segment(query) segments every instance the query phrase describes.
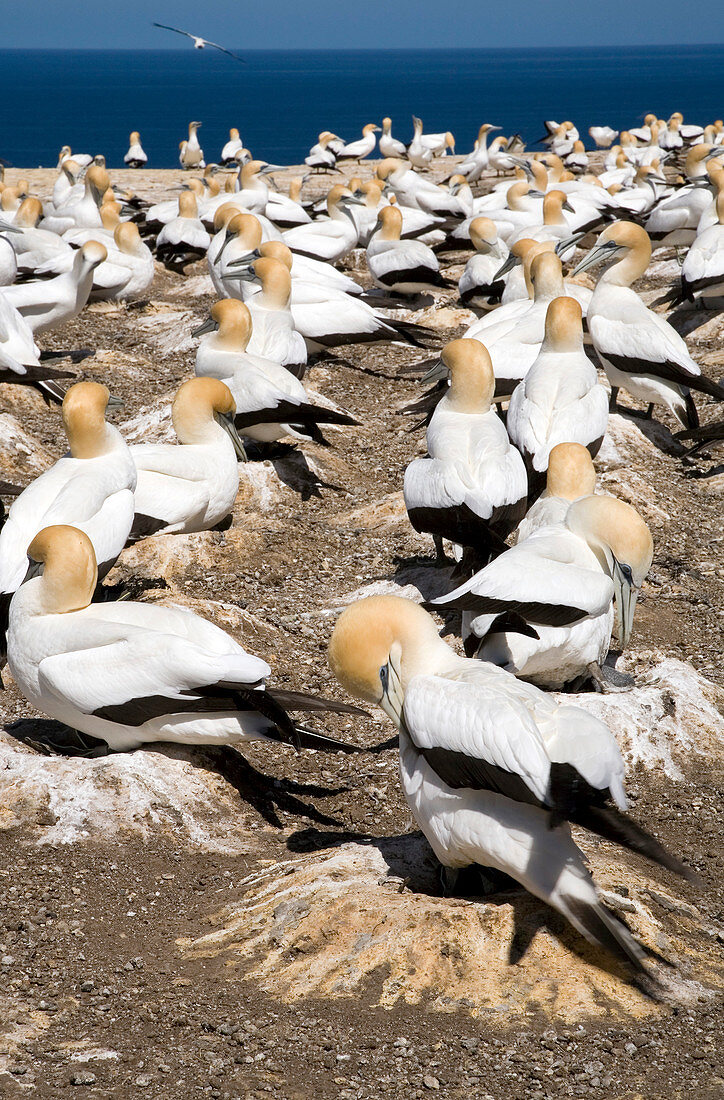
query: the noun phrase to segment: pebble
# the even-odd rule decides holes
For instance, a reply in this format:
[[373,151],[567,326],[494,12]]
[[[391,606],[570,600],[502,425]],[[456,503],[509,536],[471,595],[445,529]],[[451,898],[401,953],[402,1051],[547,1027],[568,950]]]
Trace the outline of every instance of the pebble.
[[430,1075],[425,1075],[423,1078],[423,1083],[424,1087],[430,1090],[438,1090],[440,1086],[439,1080],[435,1077]]
[[95,1085],[97,1079],[95,1074],[89,1071],[82,1070],[73,1074],[70,1079],[70,1084],[77,1086]]

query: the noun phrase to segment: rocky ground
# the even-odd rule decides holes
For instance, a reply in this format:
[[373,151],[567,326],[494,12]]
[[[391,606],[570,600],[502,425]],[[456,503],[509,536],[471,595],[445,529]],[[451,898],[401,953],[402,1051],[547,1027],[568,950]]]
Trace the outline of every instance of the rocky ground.
[[[64,731],[30,711],[7,674],[0,718],[0,1096],[193,1097],[353,1098],[442,1096],[510,1100],[526,1097],[715,1098],[724,1092],[720,1039],[724,933],[720,839],[724,682],[721,664],[724,558],[721,507],[724,478],[716,454],[684,466],[669,417],[662,411],[657,424],[616,415],[597,463],[601,486],[636,505],[652,528],[656,550],[625,665],[637,674],[637,687],[626,696],[578,698],[609,721],[628,759],[632,813],[696,870],[703,881],[695,887],[587,835],[579,837],[607,899],[646,944],[675,965],[658,967],[665,987],[653,1000],[542,905],[519,891],[468,900],[440,898],[431,853],[413,825],[398,788],[395,750],[357,758],[252,746],[246,750],[168,748],[85,758],[64,747]],[[109,581],[164,577],[168,587],[143,598],[184,603],[229,630],[271,664],[274,684],[341,696],[326,666],[325,647],[338,609],[362,592],[385,591],[430,595],[449,579],[432,568],[432,546],[408,527],[400,492],[404,467],[424,449],[424,436],[396,411],[419,392],[418,382],[396,378],[397,368],[430,353],[386,347],[346,349],[343,362],[320,363],[308,373],[309,386],[352,412],[360,426],[328,432],[332,448],[302,445],[244,466],[233,525],[225,532],[151,538],[123,554]],[[125,399],[121,425],[130,440],[170,438],[169,402],[179,382],[192,374],[195,345],[189,333],[209,312],[211,286],[200,264],[184,278],[159,270],[149,302],[128,308],[97,305],[44,342],[46,347],[95,349],[81,370]],[[0,477],[25,485],[65,449],[60,415],[30,390],[1,386]],[[713,313],[680,316],[692,352],[713,377],[724,374],[724,322]],[[393,732],[383,715],[328,718],[318,728],[362,744],[378,743]],[[471,318],[448,294],[413,315],[445,339],[458,334]],[[677,274],[676,256],[659,252],[640,290],[652,302]],[[179,179],[180,172],[112,173],[144,195],[157,196]],[[26,173],[42,191],[54,173]]]

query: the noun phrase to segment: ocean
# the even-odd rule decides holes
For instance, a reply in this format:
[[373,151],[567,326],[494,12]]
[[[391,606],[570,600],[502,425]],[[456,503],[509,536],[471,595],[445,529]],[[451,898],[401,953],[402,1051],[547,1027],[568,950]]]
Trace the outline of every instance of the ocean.
[[321,130],[329,128],[349,141],[359,137],[363,124],[391,115],[394,135],[407,142],[412,134],[411,114],[420,115],[428,132],[453,131],[459,153],[469,152],[482,121],[500,125],[504,134],[519,132],[531,148],[543,134],[543,118],[572,119],[584,135],[591,124],[609,124],[618,129],[636,125],[649,110],[664,118],[679,109],[687,121],[704,124],[724,115],[723,46],[504,50],[352,51],[248,51],[245,66],[210,48],[199,52],[190,47],[176,51],[0,51],[1,156],[15,167],[55,166],[60,145],[69,143],[76,152],[105,153],[110,167],[121,165],[130,130],[139,129],[150,167],[173,168],[190,119],[203,121],[200,137],[208,162],[218,158],[231,126],[239,127],[243,141],[256,157],[278,164],[300,163]]

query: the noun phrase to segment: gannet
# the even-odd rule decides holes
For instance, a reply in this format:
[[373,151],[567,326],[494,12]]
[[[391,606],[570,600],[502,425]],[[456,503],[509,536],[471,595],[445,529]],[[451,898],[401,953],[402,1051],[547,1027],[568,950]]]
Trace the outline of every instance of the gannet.
[[58,165],[59,169],[63,163],[72,159],[80,169],[86,168],[92,164],[94,158],[89,154],[73,154],[70,145],[63,145],[59,153]]
[[581,308],[573,298],[559,296],[549,303],[545,318],[545,336],[538,356],[511,396],[506,423],[509,436],[524,458],[528,472],[530,498],[537,496],[544,488],[550,452],[557,443],[574,442],[587,446],[593,458],[598,453],[605,434],[608,418],[608,391],[599,383],[596,369],[584,351]]
[[245,63],[245,59],[218,44],[204,38],[174,27],[153,22],[153,26],[168,30],[186,37],[192,40],[194,48],[200,50],[209,47],[216,49],[225,54],[240,62]]
[[113,235],[114,248],[108,250],[108,258],[95,270],[90,298],[96,300],[128,301],[143,295],[152,285],[155,270],[153,255],[147,245],[142,241],[137,226],[132,222],[123,222],[115,228]]
[[71,450],[31,483],[14,501],[0,535],[0,623],[7,612],[10,597],[22,584],[28,569],[27,548],[39,530],[52,523],[72,523],[82,529],[91,540],[96,554],[99,576],[105,576],[124,547],[132,525],[134,512],[133,493],[136,483],[136,471],[128,448],[119,431],[105,420],[106,408],[116,403],[105,386],[92,382],[80,382],[69,388],[63,401],[62,415]]
[[77,199],[72,196],[52,213],[42,219],[40,228],[61,234],[72,228],[94,228],[101,227],[102,223],[99,211],[110,183],[110,178],[106,170],[93,165],[86,173],[82,198]]
[[457,656],[440,637],[432,618],[418,605],[395,596],[377,596],[352,604],[338,619],[329,646],[329,667],[349,694],[380,705],[400,732],[400,779],[410,810],[444,868],[444,882],[450,890],[461,866],[477,865],[505,872],[541,900],[559,910],[583,936],[642,970],[644,951],[624,925],[605,908],[566,823],[570,821],[686,874],[686,869],[625,813],[624,766],[616,741],[607,726],[580,707],[558,706],[550,696],[490,665]]
[[204,155],[199,143],[197,132],[203,123],[196,121],[191,121],[188,126],[188,139],[180,143],[180,153],[179,160],[182,168],[189,169],[205,167]]
[[406,468],[404,480],[404,499],[410,521],[415,530],[432,534],[440,563],[445,561],[442,544],[444,538],[473,552],[476,560],[487,560],[504,548],[504,539],[517,525],[525,514],[527,482],[523,461],[509,440],[503,424],[491,404],[495,385],[490,358],[483,344],[473,340],[456,340],[446,345],[441,354],[442,365],[450,376],[450,385],[436,406],[427,429],[428,458],[416,459]]
[[234,425],[236,408],[233,396],[225,384],[213,378],[194,378],[182,384],[172,404],[172,422],[180,446],[159,443],[131,445],[130,452],[138,473],[134,497],[135,515],[130,537],[134,539],[157,533],[186,533],[210,529],[229,515],[233,508],[239,485],[238,459],[246,460],[245,452]]
[[619,135],[619,130],[614,130],[608,126],[590,126],[588,132],[598,148],[608,148]]
[[222,165],[227,165],[233,163],[237,154],[243,149],[243,143],[240,138],[239,129],[234,127],[229,129],[229,139],[222,148],[221,156],[220,160]]
[[56,209],[63,205],[70,197],[72,192],[75,198],[80,198],[83,193],[84,185],[78,181],[82,170],[74,160],[66,159],[58,165],[58,176],[54,184],[51,199],[51,206]]
[[198,376],[223,380],[228,387],[236,404],[235,422],[238,432],[260,442],[271,442],[286,436],[326,443],[318,425],[323,424],[347,425],[357,423],[354,419],[341,411],[313,403],[300,381],[279,364],[249,351],[252,329],[252,316],[248,307],[238,300],[225,299],[212,306],[210,319],[193,332],[193,336],[204,336],[197,351],[195,371]]
[[588,171],[589,167],[589,162],[583,142],[579,140],[574,142],[572,150],[565,159],[566,166],[573,172],[583,173]]
[[508,247],[499,239],[494,221],[484,217],[477,217],[470,222],[469,229],[470,239],[476,251],[467,264],[460,278],[458,287],[461,302],[468,306],[491,310],[500,304],[505,285],[504,279],[495,277],[501,266],[508,257]]
[[130,132],[129,143],[129,148],[124,157],[124,162],[130,168],[137,169],[145,166],[148,159],[146,154],[141,145],[140,133],[137,131]]
[[341,161],[346,160],[361,160],[370,156],[374,149],[376,144],[376,139],[375,134],[380,131],[380,127],[374,123],[369,123],[362,128],[362,138],[354,142],[343,145],[337,154],[337,160]]
[[688,300],[700,302],[705,305],[708,299],[714,299],[724,297],[724,189],[718,193],[716,201],[717,222],[697,235],[683,262],[681,272],[681,300]]
[[404,157],[406,154],[406,146],[401,142],[393,137],[391,131],[392,124],[390,117],[385,117],[382,121],[382,132],[379,141],[379,149],[382,157]]
[[473,151],[458,167],[458,172],[466,177],[470,183],[476,182],[487,168],[489,161],[489,154],[487,146],[487,139],[490,132],[501,128],[500,127],[485,123],[480,127]]
[[337,158],[332,146],[335,135],[328,131],[320,133],[318,141],[310,150],[305,160],[306,165],[316,171],[328,171],[334,168]]
[[4,288],[2,292],[6,299],[24,318],[34,335],[50,331],[77,316],[86,304],[92,287],[95,269],[107,258],[107,249],[97,241],[88,241],[75,254],[71,270],[47,281],[29,282]]
[[[170,741],[191,744],[239,744],[258,739],[330,751],[355,751],[355,746],[347,746],[294,723],[285,708],[294,711],[350,711],[347,705],[295,692],[266,690],[264,682],[271,672],[267,663],[247,653],[238,642],[218,627],[183,607],[127,601],[90,603],[98,576],[93,544],[83,532],[73,526],[54,524],[39,531],[28,548],[32,574],[12,600],[8,638],[10,669],[19,688],[31,704],[45,714],[104,741],[115,751],[132,749],[149,742]],[[33,563],[44,567],[37,576]]]
[[391,205],[380,209],[375,230],[366,249],[367,265],[374,284],[379,287],[403,295],[416,295],[430,289],[449,288],[452,284],[441,275],[437,259],[431,248],[417,240],[401,240],[402,215],[398,207]]
[[[549,304],[554,298],[566,296],[572,287],[564,287],[560,260],[554,252],[542,251],[534,254],[529,266],[528,276],[533,292],[533,302],[521,303],[525,308],[521,311],[511,309],[518,303],[499,307],[498,311],[483,316],[468,329],[463,338],[483,340],[490,354],[496,379],[496,397],[511,394],[519,382],[523,379],[537,357],[545,335],[545,318]],[[495,323],[496,313],[510,310],[499,323]]]
[[196,197],[192,191],[182,191],[178,200],[178,215],[163,226],[156,240],[156,257],[169,269],[181,273],[185,266],[205,256],[211,242],[211,238],[198,217],[198,210]]
[[[9,238],[0,232],[0,287],[5,287],[10,285],[15,282],[18,272],[18,268],[17,257],[14,245]],[[12,227],[8,224],[4,232],[12,232]],[[0,229],[2,229],[2,223],[0,220]]]
[[556,444],[550,451],[545,490],[541,495],[528,509],[516,532],[516,541],[520,543],[539,528],[563,523],[570,503],[581,498],[596,493],[596,472],[589,450],[581,444],[570,442]]
[[488,152],[488,166],[494,170],[499,174],[512,171],[515,167],[515,163],[511,156],[507,153],[508,143],[508,139],[503,136],[498,136],[492,143]]
[[290,180],[288,196],[278,192],[269,192],[266,207],[266,216],[281,230],[289,229],[299,225],[311,223],[312,218],[300,201],[303,184],[308,176]]
[[644,274],[651,256],[651,242],[645,230],[632,222],[617,222],[607,228],[599,237],[594,247],[575,269],[573,275],[603,262],[605,269],[597,283],[588,309],[587,320],[592,342],[612,385],[611,406],[615,410],[618,389],[623,387],[633,396],[648,403],[648,416],[656,404],[665,404],[685,428],[698,427],[698,414],[689,389],[694,389],[724,400],[724,388],[701,373],[699,366],[691,357],[684,341],[669,323],[646,306],[630,285]]
[[[290,306],[295,329],[304,337],[309,352],[357,343],[397,342],[402,341],[420,346],[418,337],[430,333],[421,326],[385,317],[366,303],[350,296],[326,283],[318,283],[313,275],[295,277],[293,272],[294,262],[293,254],[284,243],[274,241],[263,244],[246,260],[235,261],[230,264],[224,280],[226,286],[234,276],[244,283],[249,277],[249,269],[258,257],[269,257],[283,263],[292,274]],[[242,293],[229,295],[246,300],[246,295]]]
[[354,205],[361,205],[362,201],[354,196],[345,185],[335,185],[329,192],[327,199],[328,219],[319,219],[307,225],[301,225],[282,234],[283,241],[293,251],[309,257],[334,263],[344,258],[357,246],[358,238],[357,230],[349,208]]
[[424,168],[429,166],[433,159],[433,150],[422,139],[422,135],[423,123],[421,119],[413,115],[413,137],[411,142],[406,151],[407,158],[411,164],[418,168]]
[[689,182],[671,195],[663,198],[650,213],[645,223],[646,230],[655,247],[665,247],[689,245],[694,241],[702,214],[712,201],[709,189],[698,184],[708,182],[707,162],[721,153],[718,147],[701,144],[690,149],[686,157],[685,174]]
[[71,377],[66,371],[58,370],[40,362],[38,349],[35,343],[32,331],[23,317],[6,299],[4,292],[0,292],[0,382],[35,386],[48,398],[58,402],[63,400],[63,392],[54,380]]
[[299,377],[303,376],[307,360],[307,351],[304,339],[295,327],[290,306],[291,294],[291,276],[286,266],[279,261],[271,258],[259,258],[247,268],[247,276],[261,283],[261,290],[246,302],[252,317],[253,329],[248,349],[251,354],[273,361]]
[[219,296],[242,296],[235,292],[239,282],[233,281],[227,285],[225,279],[229,264],[242,257],[246,257],[260,246],[263,238],[263,231],[260,221],[255,215],[239,212],[239,208],[231,204],[226,204],[217,210],[213,225],[218,228],[207,250],[207,259],[210,277]]
[[[510,248],[518,239],[523,238],[540,241],[551,240],[557,243],[570,242],[576,226],[567,220],[563,212],[565,209],[573,214],[573,208],[564,191],[552,190],[544,194],[542,206],[543,222],[538,224],[528,224],[507,238],[506,242]],[[568,243],[561,253],[561,259],[566,260],[571,259],[575,251],[575,243]],[[596,224],[600,224],[600,218],[596,217]]]
[[652,561],[653,545],[649,530],[634,508],[612,497],[593,495],[569,504],[563,523],[541,527],[509,549],[455,591],[432,602],[437,611],[456,610],[463,612],[463,638],[467,652],[541,686],[559,688],[590,676],[601,690],[617,679],[602,673],[614,623],[613,600],[619,613],[617,630],[620,649],[624,649],[630,640],[637,597]]

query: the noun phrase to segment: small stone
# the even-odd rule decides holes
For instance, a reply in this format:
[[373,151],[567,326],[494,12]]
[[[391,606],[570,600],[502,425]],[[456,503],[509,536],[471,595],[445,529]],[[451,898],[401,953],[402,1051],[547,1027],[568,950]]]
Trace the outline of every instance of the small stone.
[[144,1088],[148,1087],[152,1084],[153,1080],[151,1076],[146,1074],[142,1074],[135,1078],[134,1083],[137,1087]]
[[0,960],[0,964],[4,966],[11,966],[15,963],[15,958],[11,955],[8,954],[3,956]]
[[437,1078],[428,1074],[423,1077],[423,1086],[429,1090],[439,1090],[440,1084]]
[[71,1085],[80,1086],[92,1085],[96,1083],[97,1077],[91,1072],[84,1069],[73,1074],[70,1079]]
[[472,1037],[474,1038],[468,1038],[461,1040],[461,1046],[466,1049],[472,1052],[477,1050],[479,1046],[479,1039]]
[[81,983],[80,988],[81,992],[91,992],[95,986],[94,982],[90,980],[87,980]]
[[625,1043],[624,1049],[626,1053],[632,1056],[637,1052],[637,1048],[635,1044],[631,1042]]

